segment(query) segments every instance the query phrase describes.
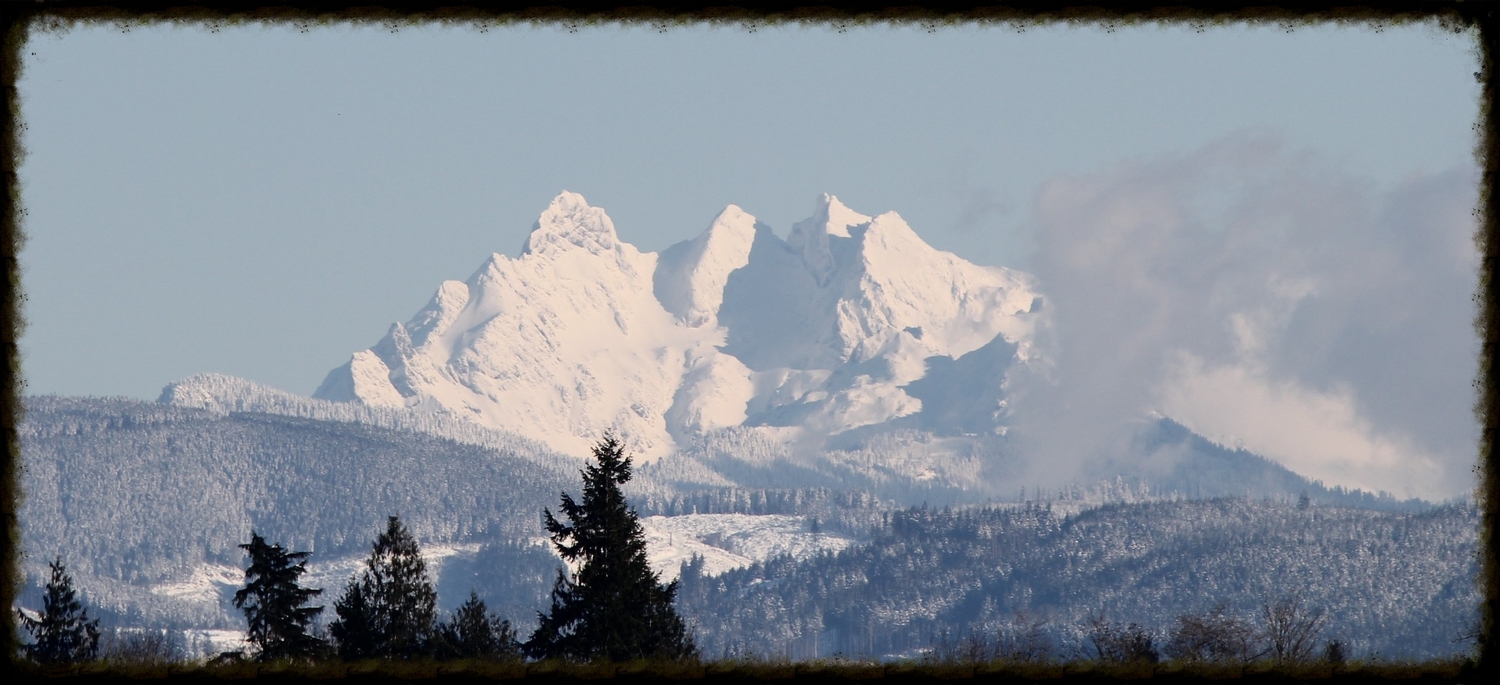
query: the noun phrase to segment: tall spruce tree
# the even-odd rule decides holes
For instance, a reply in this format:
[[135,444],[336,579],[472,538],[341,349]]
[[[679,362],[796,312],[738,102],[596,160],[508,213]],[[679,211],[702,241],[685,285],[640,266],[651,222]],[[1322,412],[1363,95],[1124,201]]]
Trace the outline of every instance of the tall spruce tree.
[[429,654],[436,620],[436,593],[427,575],[417,542],[396,516],[390,516],[387,531],[377,538],[360,578],[350,581],[334,608],[339,617],[330,627],[330,633],[338,640],[340,655],[347,659],[373,657],[410,658]]
[[552,592],[550,611],[539,614],[539,626],[524,647],[527,653],[536,658],[621,661],[642,658],[686,658],[696,655],[696,649],[673,605],[678,586],[676,581],[663,585],[647,563],[644,533],[634,509],[629,507],[620,488],[632,475],[631,461],[614,435],[607,435],[593,450],[594,461],[580,472],[584,483],[583,502],[576,502],[566,493],[561,493],[561,512],[570,522],[565,524],[555,519],[551,511],[544,509],[545,526],[561,558],[581,565],[573,578],[559,570]]
[[90,620],[86,609],[78,597],[72,581],[60,557],[50,563],[50,579],[46,586],[41,617],[35,620],[18,609],[19,619],[34,639],[33,643],[25,646],[26,653],[33,660],[42,663],[74,663],[91,660],[97,655],[99,638],[98,619]]
[[250,564],[245,573],[246,586],[234,594],[234,605],[244,611],[248,626],[248,639],[258,650],[257,658],[263,661],[314,656],[323,649],[323,642],[308,633],[307,626],[324,610],[322,606],[304,607],[308,600],[321,594],[321,589],[304,588],[298,584],[298,578],[306,572],[305,559],[311,554],[307,552],[290,552],[278,544],[272,546],[252,530],[251,542],[238,546],[246,551],[250,558]]

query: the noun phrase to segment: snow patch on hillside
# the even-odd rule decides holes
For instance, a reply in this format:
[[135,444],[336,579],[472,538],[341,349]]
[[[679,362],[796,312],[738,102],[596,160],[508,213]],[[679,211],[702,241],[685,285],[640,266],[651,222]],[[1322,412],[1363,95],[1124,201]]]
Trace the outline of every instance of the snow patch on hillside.
[[648,559],[652,568],[660,573],[664,581],[677,578],[683,565],[696,555],[704,557],[704,575],[716,575],[785,554],[800,560],[825,552],[837,552],[855,544],[854,540],[834,534],[812,531],[808,517],[783,515],[714,514],[691,514],[678,516],[654,516],[640,519],[646,534]]
[[226,588],[237,588],[243,585],[244,569],[220,564],[202,564],[193,568],[186,577],[153,586],[149,590],[154,594],[182,601],[202,603],[215,603],[219,601]]
[[[206,604],[229,603],[234,593],[244,586],[244,568],[219,564],[199,564],[186,573],[184,577],[150,586],[149,591],[153,594],[184,602]],[[364,570],[368,555],[350,556],[309,560],[306,571],[298,581],[303,587],[324,589],[323,597],[330,603],[341,594],[346,584]],[[435,582],[442,574],[444,565],[459,556],[476,554],[482,545],[470,543],[422,545],[420,553],[427,566],[428,577]]]
[[[300,582],[306,587],[323,588],[325,597],[337,598],[342,592],[347,583],[356,578],[365,570],[368,554],[356,556],[347,556],[310,562]],[[441,576],[445,565],[457,558],[476,555],[482,546],[477,543],[457,544],[423,544],[420,548],[429,579],[436,583]]]

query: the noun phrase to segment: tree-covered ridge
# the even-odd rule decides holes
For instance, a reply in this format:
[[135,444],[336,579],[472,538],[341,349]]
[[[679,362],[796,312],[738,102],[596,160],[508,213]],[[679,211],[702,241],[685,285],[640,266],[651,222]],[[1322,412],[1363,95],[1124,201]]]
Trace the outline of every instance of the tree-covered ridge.
[[450,541],[496,542],[540,535],[538,511],[573,478],[570,472],[510,454],[415,433],[366,426],[260,414],[215,412],[128,400],[43,398],[29,398],[27,420],[21,425],[24,465],[23,546],[68,558],[76,579],[103,605],[149,605],[164,598],[129,595],[131,586],[168,581],[204,562],[238,566],[246,530],[320,556],[358,553],[368,545],[369,531],[396,511],[427,544]]
[[[1179,495],[1187,498],[1308,496],[1314,503],[1396,511],[1424,510],[1430,503],[1323,484],[1302,476],[1269,459],[1247,451],[1219,445],[1164,417],[1138,422],[1129,441],[1117,453],[1086,466],[1072,485],[1038,493],[1035,483],[1024,481],[1025,459],[1009,437],[996,434],[946,435],[908,428],[875,432],[857,429],[828,440],[822,452],[799,452],[752,428],[729,427],[699,436],[672,455],[641,467],[641,473],[659,484],[674,484],[682,491],[742,488],[762,490],[821,489],[867,493],[880,500],[902,504],[971,504],[1015,499],[1022,490],[1032,499],[1076,499],[1092,483],[1121,481],[1135,491],[1154,497]],[[669,493],[637,489],[643,496],[670,497]]]
[[1250,616],[1263,604],[1293,592],[1328,612],[1327,634],[1340,640],[1354,655],[1443,656],[1468,648],[1452,640],[1466,632],[1477,615],[1476,560],[1478,517],[1472,505],[1453,505],[1416,513],[1390,513],[1239,499],[1115,504],[1068,516],[1041,505],[963,510],[914,509],[889,515],[870,544],[803,562],[777,559],[708,579],[684,573],[680,600],[706,654],[784,654],[798,659],[834,655],[914,653],[935,643],[942,634],[1000,630],[1040,618],[1049,637],[1061,650],[1081,650],[1088,615],[1096,611],[1116,621],[1136,622],[1164,638],[1181,613],[1204,613],[1222,602],[1234,613]]

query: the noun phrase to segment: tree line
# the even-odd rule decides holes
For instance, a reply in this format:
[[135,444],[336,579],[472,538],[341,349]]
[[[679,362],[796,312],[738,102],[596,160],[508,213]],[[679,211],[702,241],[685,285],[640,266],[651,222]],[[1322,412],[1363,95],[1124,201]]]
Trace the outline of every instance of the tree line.
[[[662,584],[647,563],[644,531],[620,489],[632,476],[632,462],[615,436],[607,435],[593,450],[593,460],[582,469],[583,499],[561,493],[560,518],[544,507],[545,526],[559,555],[579,569],[575,573],[557,572],[548,609],[538,613],[539,627],[524,641],[472,591],[467,601],[445,618],[438,615],[435,590],[416,540],[396,515],[388,518],[386,530],[378,536],[360,574],[348,582],[332,608],[336,616],[322,636],[315,623],[326,607],[312,604],[324,591],[299,584],[310,554],[269,543],[253,530],[249,542],[239,546],[249,558],[244,584],[232,601],[246,616],[248,650],[222,653],[215,661],[251,659],[266,661],[330,658],[359,659],[549,659],[622,661],[646,658],[680,659],[697,655],[692,638],[674,608],[677,582]],[[60,558],[53,561],[41,612],[16,611],[34,641],[24,647],[26,656],[39,663],[76,663],[97,658],[100,636],[97,618],[90,618]]]
[[[362,574],[349,582],[334,608],[338,618],[329,626],[330,640],[313,633],[312,624],[325,607],[307,605],[324,591],[298,585],[309,552],[292,552],[255,534],[243,547],[250,559],[245,586],[234,596],[234,604],[245,612],[252,655],[241,651],[221,653],[214,661],[273,661],[338,657],[346,660],[431,658],[518,661],[526,657],[575,659],[696,658],[696,648],[670,604],[677,584],[656,584],[655,574],[609,576],[612,563],[645,561],[628,541],[616,550],[624,554],[586,557],[582,550],[610,543],[604,536],[621,532],[597,522],[620,509],[584,510],[604,498],[586,491],[584,503],[574,503],[564,495],[563,511],[574,523],[560,524],[547,512],[548,529],[592,572],[569,579],[560,570],[550,612],[538,614],[542,622],[529,640],[521,642],[507,621],[491,613],[475,592],[447,618],[437,618],[436,597],[415,539],[394,515],[376,542]],[[1113,622],[1101,613],[1091,614],[1083,627],[1087,650],[1074,656],[1108,665],[1155,664],[1165,660],[1191,664],[1241,665],[1265,661],[1282,667],[1320,661],[1336,667],[1346,662],[1342,640],[1319,640],[1327,618],[1322,608],[1307,606],[1296,593],[1262,604],[1258,626],[1220,605],[1202,614],[1181,614],[1167,644],[1138,624]],[[99,619],[91,619],[60,559],[52,561],[42,610],[36,617],[17,611],[34,640],[24,651],[34,662],[55,664],[87,662],[100,656]],[[970,664],[994,663],[1047,664],[1063,656],[1042,619],[1019,613],[1009,627],[989,632],[977,630],[958,640],[943,632],[924,656],[927,662]],[[131,644],[125,649],[160,651],[160,645]],[[134,642],[163,639],[152,632]]]
[[[1222,604],[1202,613],[1180,613],[1166,643],[1159,642],[1159,635],[1135,622],[1124,623],[1113,621],[1100,612],[1090,614],[1079,629],[1085,639],[1073,657],[1110,665],[1155,664],[1165,661],[1202,665],[1246,665],[1257,662],[1285,666],[1322,662],[1334,666],[1344,665],[1347,655],[1343,640],[1322,638],[1327,616],[1322,608],[1308,605],[1297,592],[1261,604],[1255,621],[1236,614]],[[976,630],[957,640],[943,632],[927,654],[927,659],[943,663],[978,663],[1005,662],[1034,664],[1049,663],[1064,655],[1044,619],[1019,612],[1009,625],[992,631]]]
[[[547,530],[558,553],[577,570],[557,573],[548,610],[538,613],[538,629],[525,639],[472,592],[463,607],[440,617],[434,589],[415,539],[396,516],[376,538],[361,573],[346,584],[329,611],[315,604],[324,591],[300,586],[308,554],[270,543],[253,531],[242,548],[251,560],[234,603],[246,616],[251,648],[237,658],[272,660],[284,658],[453,658],[611,660],[692,656],[700,643],[717,653],[714,635],[813,641],[801,655],[911,653],[926,645],[944,660],[1046,653],[1046,659],[1080,658],[1112,663],[1165,660],[1193,662],[1301,662],[1321,656],[1336,662],[1353,643],[1320,639],[1329,617],[1298,595],[1238,607],[1249,619],[1225,609],[1176,616],[1177,627],[1160,630],[1174,617],[1141,613],[1129,604],[1093,602],[1158,627],[1157,631],[1076,614],[1036,630],[1005,622],[998,612],[1025,605],[1012,598],[1035,596],[1030,607],[1046,607],[1054,580],[1075,584],[1099,572],[1079,565],[1101,540],[1120,542],[1126,522],[1137,540],[1148,534],[1191,540],[1202,516],[1214,530],[1264,504],[1225,502],[1157,504],[1162,531],[1140,529],[1142,513],[1128,507],[1075,517],[1036,507],[954,512],[924,508],[885,514],[873,544],[799,564],[783,558],[715,577],[702,576],[700,561],[685,568],[680,583],[661,584],[646,565],[639,519],[619,488],[631,478],[631,462],[614,439],[604,440],[583,472],[584,492],[580,502],[564,494],[558,516],[543,508]],[[88,617],[59,559],[55,560],[41,612],[22,612],[23,623],[35,638],[26,653],[38,662],[82,661],[99,654],[99,622]],[[942,623],[906,621],[914,634],[900,645],[876,632],[879,617],[944,598],[957,598],[947,625],[989,626],[958,643],[933,634]],[[1261,526],[1225,541],[1237,549],[1259,549],[1270,534],[1285,528],[1304,536],[1325,534],[1316,508],[1271,507],[1286,520],[1272,530]],[[1351,527],[1367,549],[1433,533],[1418,523],[1436,514],[1393,518],[1385,528]],[[700,623],[702,643],[687,633],[673,605],[679,600]],[[740,597],[740,609],[755,609],[757,616],[713,616],[726,606],[713,597]],[[1222,598],[1224,586],[1216,583],[1199,595]],[[791,494],[788,505],[806,505],[803,494]],[[316,626],[324,613],[332,619],[325,632]],[[1209,566],[1194,577],[1222,577]],[[1168,553],[1202,552],[1201,544]],[[1328,520],[1375,516],[1357,512]],[[1220,581],[1244,584],[1247,579],[1225,577]]]
[[1089,640],[1090,610],[1147,627],[1163,660],[1181,615],[1202,615],[1219,604],[1248,623],[1262,623],[1265,606],[1299,591],[1302,607],[1324,607],[1323,634],[1337,637],[1349,656],[1441,658],[1464,651],[1466,643],[1452,638],[1471,624],[1481,598],[1473,588],[1475,509],[1457,505],[1414,514],[1370,512],[1284,502],[1223,499],[1204,501],[1161,501],[1093,507],[1077,513],[1048,503],[955,509],[917,507],[878,515],[863,542],[839,552],[800,559],[774,557],[711,576],[689,568],[680,577],[679,609],[695,625],[700,648],[713,655],[764,654],[800,660],[866,654],[918,656],[948,635],[1013,630],[1017,611],[1048,619],[1044,629],[1062,659],[1099,659]]

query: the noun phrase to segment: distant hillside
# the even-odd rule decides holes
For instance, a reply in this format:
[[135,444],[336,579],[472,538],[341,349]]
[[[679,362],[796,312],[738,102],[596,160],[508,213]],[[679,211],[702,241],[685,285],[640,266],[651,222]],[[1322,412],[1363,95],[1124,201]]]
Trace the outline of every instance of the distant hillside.
[[1238,499],[1112,504],[1071,515],[1043,504],[953,511],[921,508],[890,515],[869,544],[809,560],[776,559],[708,579],[685,572],[680,600],[706,654],[764,654],[806,658],[869,654],[909,654],[932,645],[945,630],[954,638],[976,629],[990,631],[1013,625],[1019,612],[1047,621],[1046,630],[1065,658],[1082,646],[1081,626],[1089,613],[1102,611],[1110,620],[1141,623],[1164,642],[1179,613],[1202,612],[1222,602],[1242,617],[1253,618],[1261,602],[1300,592],[1309,605],[1326,608],[1330,620],[1323,637],[1343,640],[1357,656],[1442,657],[1468,648],[1454,640],[1477,620],[1477,509],[1468,505],[1445,506],[1418,513],[1398,513]]
[[1140,422],[1124,451],[1095,465],[1075,483],[1040,491],[1024,479],[1023,457],[1005,435],[939,435],[916,429],[847,434],[818,452],[800,451],[757,430],[735,427],[708,433],[682,445],[679,452],[641,467],[642,475],[685,492],[734,488],[818,488],[868,492],[881,499],[904,506],[926,503],[939,506],[1015,500],[1023,488],[1030,499],[1080,499],[1092,497],[1094,502],[1174,497],[1200,499],[1217,497],[1298,498],[1305,493],[1313,503],[1393,511],[1418,511],[1433,505],[1420,500],[1398,500],[1387,494],[1326,487],[1257,454],[1215,444],[1172,420],[1163,418]]
[[[476,586],[500,606],[525,615],[530,598],[550,587],[553,556],[530,545],[542,536],[538,512],[555,505],[559,490],[577,491],[577,462],[496,433],[464,433],[446,425],[416,426],[423,433],[369,424],[386,416],[344,416],[335,403],[240,392],[244,406],[311,414],[320,418],[241,411],[209,402],[202,408],[119,399],[32,397],[22,429],[25,498],[21,516],[27,572],[38,577],[46,561],[61,554],[91,601],[128,622],[216,626],[235,619],[222,594],[239,583],[243,543],[252,529],[272,540],[316,553],[313,560],[335,591],[339,573],[351,573],[387,514],[399,514],[442,561],[445,603]],[[738,427],[699,439],[684,453],[642,466],[627,493],[643,515],[711,514],[797,515],[856,540],[882,536],[882,512],[914,502],[971,503],[1015,498],[1004,480],[1013,462],[1002,436],[934,436],[914,430],[877,434],[801,462],[776,441]],[[1294,502],[1305,492],[1314,508],[1338,504],[1388,510],[1428,510],[1431,505],[1327,489],[1253,454],[1216,446],[1164,420],[1147,427],[1135,450],[1174,450],[1173,469],[1163,474],[1128,470],[1095,485],[1028,494],[1053,503],[1055,517],[1112,503],[1159,501],[1162,497],[1244,495]],[[516,567],[497,576],[490,560],[513,559]],[[1387,514],[1357,513],[1375,526]],[[1120,463],[1161,463],[1136,454]],[[454,431],[461,443],[427,431]]]
[[29,568],[61,554],[84,585],[93,578],[136,584],[165,582],[202,563],[241,564],[241,544],[253,529],[272,540],[325,555],[364,552],[388,514],[399,514],[425,543],[498,541],[542,535],[538,515],[565,488],[576,488],[576,471],[430,436],[361,425],[249,413],[224,413],[137,401],[29,397],[22,430],[25,498],[20,515]]
[[[1035,484],[1024,481],[1024,458],[1006,436],[984,431],[973,433],[935,433],[913,418],[846,432],[815,449],[786,443],[767,427],[731,427],[710,431],[682,442],[677,453],[641,464],[628,489],[637,497],[670,498],[675,493],[707,490],[815,488],[866,493],[899,505],[976,503],[1013,499],[1022,487],[1035,494]],[[1316,502],[1371,508],[1410,510],[1430,506],[1422,501],[1399,501],[1389,496],[1324,487],[1256,454],[1215,444],[1166,418],[1139,422],[1130,445],[1068,486],[1046,496],[1076,498],[1075,490],[1123,478],[1138,496],[1182,495],[1197,498],[1222,496],[1297,497],[1305,493]],[[242,379],[216,374],[203,374],[167,385],[157,402],[177,407],[206,410],[215,417],[233,413],[264,414],[340,424],[356,424],[445,438],[571,472],[587,453],[559,454],[536,441],[441,411],[428,412],[301,397]]]
[[[1180,495],[1194,499],[1233,496],[1257,498],[1298,497],[1305,493],[1313,503],[1392,511],[1415,511],[1427,509],[1432,505],[1419,499],[1399,500],[1389,494],[1326,487],[1320,482],[1310,480],[1266,458],[1242,449],[1231,449],[1212,442],[1171,419],[1162,418],[1147,424],[1137,434],[1134,444],[1135,455],[1108,463],[1110,469],[1100,473],[1106,477],[1121,475],[1147,483],[1154,493]],[[1165,472],[1154,472],[1144,465],[1165,461],[1153,457],[1164,452],[1176,454],[1171,469]]]

